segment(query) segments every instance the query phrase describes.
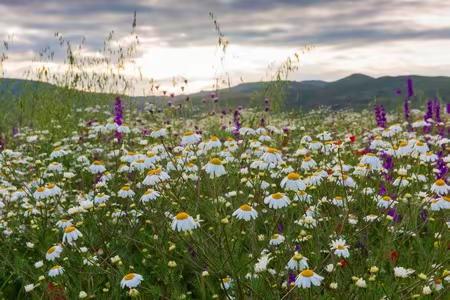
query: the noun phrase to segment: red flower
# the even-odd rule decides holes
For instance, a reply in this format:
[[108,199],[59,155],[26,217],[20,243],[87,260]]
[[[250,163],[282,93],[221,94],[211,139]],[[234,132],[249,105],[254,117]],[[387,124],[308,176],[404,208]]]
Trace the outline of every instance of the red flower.
[[354,143],[356,140],[356,136],[355,135],[351,135],[349,138],[351,143]]
[[366,154],[369,153],[369,150],[364,148],[365,149],[360,149],[355,151],[357,155],[360,155],[361,156]]
[[398,260],[399,256],[399,252],[395,250],[391,250],[390,255],[390,259],[392,263],[396,263]]
[[349,265],[348,261],[346,259],[342,258],[339,262],[339,265],[343,268]]

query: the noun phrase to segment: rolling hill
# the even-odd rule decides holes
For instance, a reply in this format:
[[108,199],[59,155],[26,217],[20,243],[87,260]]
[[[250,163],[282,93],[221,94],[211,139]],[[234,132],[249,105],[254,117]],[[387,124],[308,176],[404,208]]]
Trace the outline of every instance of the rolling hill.
[[[365,108],[377,101],[391,108],[403,95],[396,95],[396,90],[400,89],[404,93],[406,89],[406,81],[409,77],[413,79],[416,95],[424,101],[424,97],[433,97],[438,95],[446,100],[450,95],[450,77],[430,77],[413,75],[409,76],[387,76],[375,78],[362,74],[354,74],[347,77],[331,82],[317,80],[301,81],[285,81],[285,99],[283,105],[284,109],[294,109],[299,108],[308,109],[320,106],[329,106],[335,109],[348,108],[358,109]],[[263,106],[265,91],[274,83],[268,82],[252,82],[240,84],[226,89],[219,90],[219,107],[234,107],[238,105],[247,106]],[[0,79],[0,95],[17,96],[29,89],[52,89],[57,87],[47,83],[17,79]],[[212,91],[202,91],[189,95],[180,95],[175,97],[174,102],[182,102],[187,96],[196,104],[209,97]],[[164,97],[156,97],[134,97],[139,102],[151,101],[164,104]]]

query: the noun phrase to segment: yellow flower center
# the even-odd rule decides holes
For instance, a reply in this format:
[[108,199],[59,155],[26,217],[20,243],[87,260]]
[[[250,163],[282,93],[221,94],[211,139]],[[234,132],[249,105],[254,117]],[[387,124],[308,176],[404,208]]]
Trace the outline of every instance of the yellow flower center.
[[441,198],[444,198],[442,199],[448,202],[450,202],[450,196],[445,196]]
[[313,271],[309,269],[307,269],[303,270],[300,274],[304,277],[311,277],[315,274],[314,273]]
[[248,205],[248,204],[244,204],[240,206],[240,209],[244,211],[250,211],[252,210],[251,206]]
[[304,256],[299,253],[296,253],[293,257],[294,260],[298,261],[302,259],[303,257]]
[[60,265],[56,265],[52,267],[51,270],[61,269],[61,266]]
[[404,147],[408,145],[409,144],[405,141],[401,141],[399,144],[400,147]]
[[272,194],[272,198],[278,200],[282,198],[283,198],[284,194],[283,194],[279,192],[278,193]]
[[288,177],[289,180],[297,180],[301,177],[300,176],[298,173],[292,172],[294,173],[289,173],[287,177]]
[[161,169],[159,168],[151,170],[146,174],[151,175],[159,175],[161,173]]
[[272,153],[273,154],[278,152],[278,149],[270,147],[268,147],[267,150],[268,153]]
[[424,146],[424,143],[422,142],[417,142],[416,145],[422,147],[420,146]]
[[154,157],[155,155],[155,153],[151,151],[147,151],[146,155],[148,156],[146,157]]
[[124,186],[120,189],[124,191],[129,191],[130,189],[130,187],[128,186]]
[[126,275],[122,278],[127,281],[134,279],[135,275],[135,273],[130,273]]
[[52,247],[48,249],[47,253],[50,254],[51,254],[55,251],[57,247],[56,246],[52,246]]
[[128,153],[126,153],[130,156],[132,156],[136,155],[136,153],[132,151],[128,151]]
[[144,194],[147,195],[152,193],[153,191],[153,189],[149,189],[145,191]]
[[221,280],[225,283],[229,283],[231,280],[231,278],[227,277],[225,278],[224,278]]
[[37,192],[44,192],[45,191],[45,187],[38,187],[37,190]]
[[184,220],[188,218],[190,216],[185,212],[181,212],[177,214],[176,217],[177,220]]
[[335,200],[340,201],[344,200],[343,199],[341,196],[337,196],[336,195]]
[[143,159],[139,159],[135,162],[140,163],[141,163],[141,164],[145,162],[145,160]]
[[95,165],[103,165],[103,162],[99,160],[96,160],[92,163]]
[[385,201],[387,201],[391,200],[391,197],[387,195],[386,195],[381,198]]
[[345,248],[345,246],[343,245],[337,245],[336,249],[340,250],[344,250]]
[[311,156],[307,156],[302,160],[308,162],[309,161],[313,158],[309,157]]
[[445,181],[443,179],[440,179],[436,180],[435,184],[438,186],[444,186],[445,185]]
[[73,226],[67,226],[64,230],[65,233],[70,233],[75,231],[77,229]]
[[210,140],[213,141],[217,141],[220,139],[216,136],[211,136]]
[[186,131],[184,134],[184,136],[190,136],[194,134],[194,132],[192,131]]
[[46,184],[46,188],[51,189],[55,187],[55,184],[51,183],[47,183],[49,184]]
[[222,161],[218,158],[212,158],[210,161],[211,164],[217,165],[221,165],[222,163]]

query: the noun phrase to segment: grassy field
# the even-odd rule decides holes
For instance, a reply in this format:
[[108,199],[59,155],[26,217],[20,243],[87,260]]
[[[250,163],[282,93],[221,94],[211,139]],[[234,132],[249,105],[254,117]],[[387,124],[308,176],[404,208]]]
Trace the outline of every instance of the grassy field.
[[387,113],[387,121],[382,107],[377,107],[376,113],[320,110],[291,114],[261,112],[249,110],[184,117],[178,112],[167,110],[156,112],[134,109],[130,102],[118,99],[112,104],[66,109],[76,122],[57,116],[51,109],[39,128],[28,126],[16,128],[13,136],[7,136],[0,154],[1,179],[0,200],[0,292],[4,299],[72,299],[81,298],[114,299],[133,297],[140,299],[351,299],[444,299],[448,298],[449,270],[449,210],[450,206],[448,178],[448,113],[435,101],[428,106],[428,122],[423,121],[423,111],[413,109],[406,119],[401,115]]

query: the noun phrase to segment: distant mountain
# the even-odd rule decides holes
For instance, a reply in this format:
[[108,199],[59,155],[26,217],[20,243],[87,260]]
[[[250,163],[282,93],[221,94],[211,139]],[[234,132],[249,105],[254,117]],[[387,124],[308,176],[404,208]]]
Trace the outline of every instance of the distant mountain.
[[[399,104],[399,98],[404,96],[406,89],[406,82],[408,78],[412,78],[418,98],[433,97],[437,95],[445,99],[450,98],[450,77],[430,77],[413,75],[409,76],[387,76],[375,78],[362,74],[353,74],[347,77],[331,82],[316,80],[300,81],[289,81],[283,82],[285,89],[283,108],[288,109],[294,109],[299,108],[308,109],[320,106],[328,106],[337,109],[350,107],[356,109],[366,108],[376,101],[391,107]],[[238,105],[247,106],[262,106],[266,92],[274,86],[275,82],[253,82],[244,83],[218,91],[219,97],[218,106],[231,108]],[[0,79],[0,94],[18,95],[31,88],[43,88],[48,89],[56,87],[46,83],[16,79]],[[181,103],[188,97],[195,105],[205,101],[211,101],[211,91],[203,91],[189,95],[177,95],[174,100],[175,104]],[[139,102],[151,101],[160,104],[164,103],[168,98],[151,96],[153,97],[134,97]],[[402,94],[398,95],[396,90],[400,90]]]

